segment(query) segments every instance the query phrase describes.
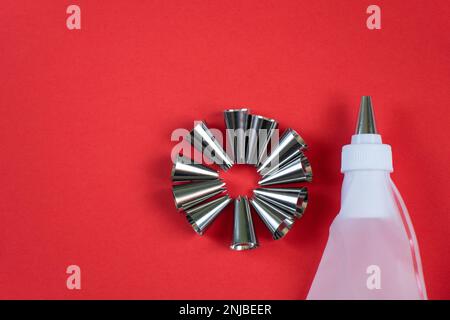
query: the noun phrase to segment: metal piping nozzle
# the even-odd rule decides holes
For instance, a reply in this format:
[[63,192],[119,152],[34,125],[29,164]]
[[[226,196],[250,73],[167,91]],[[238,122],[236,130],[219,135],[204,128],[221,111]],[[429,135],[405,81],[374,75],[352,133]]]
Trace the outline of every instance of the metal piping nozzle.
[[254,190],[255,197],[266,201],[287,212],[292,215],[292,217],[298,218],[302,217],[306,208],[308,201],[308,192],[306,186],[301,188],[258,188]]
[[255,209],[259,216],[270,231],[274,240],[280,239],[288,233],[291,228],[293,224],[293,220],[289,218],[287,214],[283,212],[279,209],[260,199],[254,197],[249,201]]
[[356,130],[356,134],[378,134],[376,127],[375,119],[374,114],[371,97],[369,96],[362,96],[360,106],[357,125]]
[[184,208],[194,201],[198,201],[201,197],[204,200],[214,195],[210,195],[219,191],[225,191],[225,183],[220,180],[210,180],[212,181],[197,182],[178,185],[173,185],[173,194],[175,202],[176,208],[180,209]]
[[294,161],[290,164],[276,172],[268,176],[266,176],[261,180],[257,183],[263,186],[268,185],[280,184],[298,182],[308,182],[312,181],[312,170],[309,162],[305,155],[301,158]]
[[246,152],[246,164],[252,164],[256,166],[260,163],[261,158],[265,155],[270,140],[276,129],[278,124],[275,120],[267,118],[257,115],[250,115],[249,117],[248,140]]
[[303,152],[299,149],[297,149],[291,154],[280,161],[278,165],[275,165],[267,171],[262,175],[263,178],[272,174],[284,168],[296,160],[297,160],[304,156]]
[[207,149],[209,153],[208,157],[221,167],[221,168],[226,171],[233,166],[233,162],[225,151],[215,138],[204,122],[199,122],[193,129],[187,137],[187,140],[199,151],[203,154],[205,149]]
[[213,192],[201,197],[199,197],[195,199],[185,203],[178,209],[187,211],[186,210],[198,205],[199,204],[217,195],[221,194],[227,190],[224,188],[222,188],[218,190],[214,192]]
[[226,195],[219,198],[198,206],[193,208],[186,211],[186,218],[193,228],[198,234],[202,235],[205,231],[224,208],[231,202],[230,196]]
[[229,109],[224,111],[224,118],[226,127],[226,131],[230,148],[231,156],[235,163],[243,164],[245,161],[246,132],[247,128],[248,115],[249,109]]
[[258,168],[257,172],[261,174],[265,174],[265,170],[268,170],[271,166],[276,165],[281,161],[293,153],[298,149],[302,150],[308,147],[307,145],[298,133],[291,129],[287,129],[284,133],[280,140],[278,145],[271,153],[262,163]]
[[192,160],[182,156],[178,156],[173,166],[171,173],[172,181],[176,182],[185,181],[211,180],[220,178],[218,172],[201,164],[196,163]]
[[238,197],[234,202],[234,223],[233,242],[230,248],[237,251],[253,249],[258,247],[258,244],[255,233],[249,204],[247,197]]

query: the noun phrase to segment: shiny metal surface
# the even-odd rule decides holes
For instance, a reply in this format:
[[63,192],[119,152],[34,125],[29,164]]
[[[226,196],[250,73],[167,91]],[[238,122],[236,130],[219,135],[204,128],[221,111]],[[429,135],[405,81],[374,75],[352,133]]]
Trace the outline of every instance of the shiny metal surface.
[[211,180],[218,179],[219,177],[218,172],[201,164],[195,163],[190,159],[182,156],[178,156],[173,165],[171,173],[172,181],[176,182],[185,181]]
[[249,115],[249,126],[247,134],[248,138],[246,153],[246,164],[252,164],[256,166],[260,163],[261,158],[265,155],[270,140],[278,125],[276,121],[272,119],[267,118],[257,115]]
[[292,226],[294,222],[286,213],[264,201],[255,197],[250,200],[250,202],[258,214],[271,233],[274,240],[280,239],[288,233]]
[[254,190],[255,197],[264,200],[289,213],[293,217],[298,218],[302,217],[307,206],[308,200],[308,192],[306,186],[301,188],[258,188]]
[[225,190],[225,183],[220,180],[212,180],[210,181],[196,182],[173,186],[173,193],[175,204],[178,209],[184,208],[192,202],[216,192]]
[[224,118],[226,127],[226,131],[229,145],[229,151],[231,158],[235,161],[233,162],[241,164],[245,163],[246,136],[248,116],[249,109],[229,109],[224,111]]
[[308,147],[307,145],[298,133],[291,129],[287,129],[284,133],[280,140],[278,145],[262,163],[258,168],[257,172],[264,175],[266,171],[270,169],[274,166],[278,166],[279,162],[281,161],[299,149],[302,150]]
[[215,138],[204,122],[198,122],[193,129],[187,137],[187,140],[199,151],[203,154],[208,157],[217,164],[225,171],[232,167],[233,163],[231,159],[219,143]]
[[247,197],[238,197],[234,202],[234,224],[233,241],[230,247],[231,249],[240,251],[245,250],[253,249],[258,247],[258,244],[255,233],[249,204]]
[[371,96],[362,96],[356,129],[356,134],[378,134],[376,127],[375,118],[372,103]]
[[263,186],[268,185],[281,184],[297,182],[308,182],[312,181],[312,171],[311,166],[306,156],[304,156],[294,161],[285,167],[268,176],[266,176],[261,180],[258,183]]
[[180,210],[186,210],[198,205],[199,204],[215,196],[223,193],[227,191],[225,190],[227,189],[223,188],[216,191],[200,197],[198,197],[193,200],[183,203],[179,209]]
[[186,211],[186,218],[193,228],[198,234],[202,235],[205,231],[224,208],[231,202],[230,196],[226,195],[219,198],[203,204],[193,208]]
[[[270,141],[274,144],[278,138],[277,121],[257,115],[250,115],[248,109],[229,109],[224,111],[224,118],[227,131],[228,154],[219,142],[222,137],[213,130],[209,130],[205,122],[197,122],[187,137],[188,141],[205,157],[209,158],[224,170],[231,168],[236,163],[243,163],[255,165],[262,179],[257,184],[264,186],[307,181],[312,181],[312,171],[310,163],[303,153],[307,146],[301,136],[292,129],[285,130],[277,145],[273,146],[270,155],[266,155]],[[237,251],[250,250],[259,246],[256,236],[250,207],[250,203],[275,240],[283,238],[291,229],[297,218],[302,217],[308,204],[308,191],[306,187],[278,188],[255,188],[252,199],[241,196],[234,200],[234,214],[233,239],[230,248]],[[176,207],[185,213],[188,221],[196,232],[202,235],[232,199],[226,193],[225,183],[221,180],[218,172],[212,168],[183,156],[177,156],[172,168],[173,194]],[[212,132],[216,133],[217,139],[213,136]],[[361,115],[366,111],[360,111]]]
[[297,149],[292,153],[279,162],[279,164],[274,166],[267,171],[261,176],[265,177],[274,173],[287,166],[296,160],[297,160],[304,156],[303,152],[299,149]]

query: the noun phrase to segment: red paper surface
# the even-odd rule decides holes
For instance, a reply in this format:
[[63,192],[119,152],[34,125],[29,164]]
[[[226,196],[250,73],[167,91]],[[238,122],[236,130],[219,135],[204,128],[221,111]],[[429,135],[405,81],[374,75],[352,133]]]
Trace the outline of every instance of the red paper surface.
[[[450,7],[448,1],[150,1],[77,1],[3,1],[0,7],[0,298],[56,298],[60,299],[99,298],[190,299],[305,299],[327,240],[329,226],[339,209],[341,180],[340,163],[341,146],[351,141],[361,94],[373,96],[379,130],[385,142],[392,145],[394,156],[394,179],[408,205],[420,245],[429,298],[450,298],[448,167],[450,151],[448,146],[450,53]],[[194,120],[206,119],[211,127],[223,129],[222,109],[232,106],[247,106],[255,113],[278,119],[282,129],[289,127],[299,131],[310,146],[308,153],[314,173],[307,213],[284,239],[274,242],[260,220],[254,218],[261,248],[247,252],[235,252],[229,249],[232,233],[232,206],[228,207],[202,238],[195,234],[182,215],[175,210],[171,192],[170,172],[171,132],[177,128],[191,129]],[[232,194],[249,193],[257,178],[252,168],[233,168],[226,176]],[[81,6],[81,30],[66,29],[66,7],[72,3]],[[381,6],[382,30],[368,30],[366,9],[371,3]],[[66,267],[73,264],[80,266],[82,290],[66,289]]]

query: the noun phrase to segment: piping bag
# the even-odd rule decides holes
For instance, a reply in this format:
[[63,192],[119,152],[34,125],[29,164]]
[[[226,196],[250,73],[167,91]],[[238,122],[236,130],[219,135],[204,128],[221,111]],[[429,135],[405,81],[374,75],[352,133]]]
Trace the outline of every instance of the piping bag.
[[341,208],[330,228],[328,241],[310,290],[306,299],[427,299],[418,244],[408,212],[401,195],[389,176],[393,169],[391,146],[382,143],[381,137],[377,132],[371,98],[363,95],[361,102],[356,132],[352,137],[350,145],[345,145],[342,150],[341,171],[344,175],[341,196]]

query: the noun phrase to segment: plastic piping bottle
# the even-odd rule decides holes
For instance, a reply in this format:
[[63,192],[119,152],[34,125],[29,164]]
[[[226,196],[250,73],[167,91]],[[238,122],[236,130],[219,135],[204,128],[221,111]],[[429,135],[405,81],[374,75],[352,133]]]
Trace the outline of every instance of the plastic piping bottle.
[[341,170],[344,174],[341,198],[341,208],[330,228],[329,238],[319,266],[308,295],[306,299],[427,299],[418,244],[408,212],[399,192],[389,176],[393,169],[391,147],[383,143],[376,129],[374,114],[370,97],[362,96],[356,132],[352,137],[351,144],[343,147]]

